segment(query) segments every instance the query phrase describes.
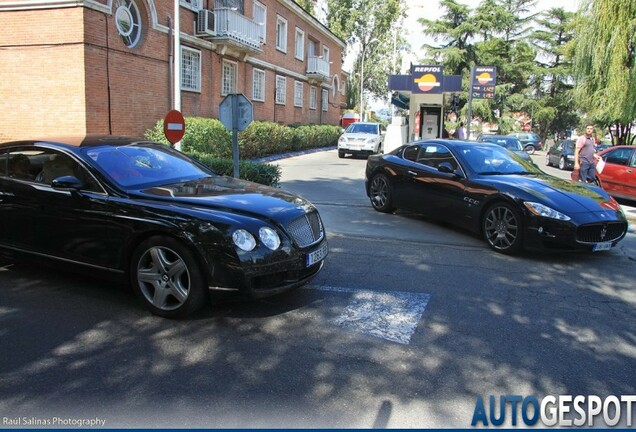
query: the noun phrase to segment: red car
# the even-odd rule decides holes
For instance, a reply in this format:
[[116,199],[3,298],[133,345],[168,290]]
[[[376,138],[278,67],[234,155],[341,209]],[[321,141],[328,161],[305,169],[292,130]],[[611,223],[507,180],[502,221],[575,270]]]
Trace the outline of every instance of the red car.
[[612,196],[636,201],[636,146],[615,146],[604,150],[598,153],[605,163],[601,173],[596,173],[603,188]]

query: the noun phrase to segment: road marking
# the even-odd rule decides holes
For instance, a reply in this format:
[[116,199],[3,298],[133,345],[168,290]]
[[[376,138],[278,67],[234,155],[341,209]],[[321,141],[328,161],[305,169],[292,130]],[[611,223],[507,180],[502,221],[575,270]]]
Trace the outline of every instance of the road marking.
[[333,321],[336,325],[362,333],[408,345],[413,334],[430,299],[430,294],[398,291],[382,292],[369,290],[327,286],[310,286],[306,288],[324,291],[339,292],[352,294],[352,300],[345,308],[342,314]]

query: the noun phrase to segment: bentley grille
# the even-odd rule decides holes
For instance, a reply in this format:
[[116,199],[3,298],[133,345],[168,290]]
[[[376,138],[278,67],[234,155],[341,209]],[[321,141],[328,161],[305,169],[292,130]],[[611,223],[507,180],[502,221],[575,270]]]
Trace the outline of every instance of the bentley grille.
[[576,237],[578,242],[585,243],[594,243],[614,241],[622,237],[626,232],[627,228],[627,224],[623,222],[614,222],[612,223],[601,223],[588,225],[584,225],[578,228]]
[[303,248],[309,246],[323,239],[324,233],[323,227],[319,215],[315,210],[293,221],[287,226],[287,231],[299,247]]

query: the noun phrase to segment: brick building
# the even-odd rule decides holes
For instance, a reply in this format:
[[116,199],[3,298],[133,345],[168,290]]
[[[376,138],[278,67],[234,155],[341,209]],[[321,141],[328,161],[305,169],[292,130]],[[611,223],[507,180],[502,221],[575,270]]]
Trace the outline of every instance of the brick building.
[[[0,0],[0,141],[59,133],[108,133],[141,136],[173,107],[173,58],[174,0]],[[342,54],[346,44],[291,0],[179,0],[180,4],[180,50],[181,110],[185,116],[217,117],[220,103],[228,93],[242,93],[253,103],[255,120],[274,121],[286,124],[338,124],[345,95],[347,74],[342,71]]]

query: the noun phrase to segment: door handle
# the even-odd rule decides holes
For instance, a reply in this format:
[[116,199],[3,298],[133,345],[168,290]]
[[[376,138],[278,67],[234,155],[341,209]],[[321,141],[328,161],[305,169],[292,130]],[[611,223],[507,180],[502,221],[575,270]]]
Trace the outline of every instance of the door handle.
[[418,174],[419,173],[409,170],[408,173],[414,176],[417,176]]
[[630,169],[631,170],[627,170],[628,175],[629,174],[632,174],[634,171]]

